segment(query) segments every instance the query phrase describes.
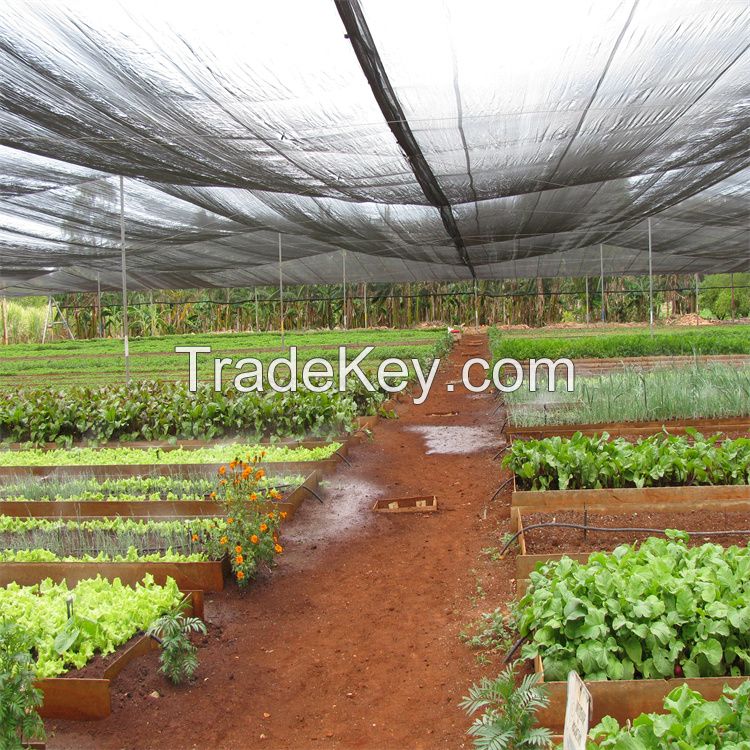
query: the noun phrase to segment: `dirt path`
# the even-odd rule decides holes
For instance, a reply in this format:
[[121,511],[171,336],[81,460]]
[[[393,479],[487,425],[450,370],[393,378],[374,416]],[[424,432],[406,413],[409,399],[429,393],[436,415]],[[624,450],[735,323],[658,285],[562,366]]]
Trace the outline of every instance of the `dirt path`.
[[[483,675],[499,673],[499,663],[479,668],[472,653],[459,641],[458,633],[472,618],[507,602],[511,594],[510,563],[493,563],[481,549],[498,545],[507,525],[509,493],[489,503],[500,482],[499,465],[492,460],[501,439],[493,396],[470,394],[457,384],[452,394],[445,386],[458,378],[472,338],[481,341],[480,353],[487,357],[487,337],[466,337],[441,368],[428,401],[419,407],[409,402],[399,406],[400,419],[379,422],[372,441],[364,441],[350,453],[351,467],[340,469],[328,486],[324,506],[308,501],[285,533],[287,549],[274,573],[241,595],[232,587],[207,601],[206,613],[213,630],[200,651],[201,666],[194,685],[174,690],[156,672],[155,654],[131,666],[115,681],[112,717],[97,723],[47,722],[50,749],[228,748],[393,750],[471,747],[465,733],[469,720],[457,705],[471,683]],[[369,512],[376,498],[436,494],[441,508],[436,514],[382,516]],[[433,413],[459,412],[452,416],[429,416]]]

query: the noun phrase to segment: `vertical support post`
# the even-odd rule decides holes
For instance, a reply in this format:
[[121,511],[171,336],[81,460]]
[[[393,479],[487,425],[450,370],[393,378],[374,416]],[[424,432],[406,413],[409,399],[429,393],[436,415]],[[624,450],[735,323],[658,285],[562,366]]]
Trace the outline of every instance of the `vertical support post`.
[[696,322],[696,326],[699,325],[699,274],[695,272],[694,276],[695,286],[695,306]]
[[652,235],[651,220],[650,216],[647,220],[648,236],[648,256],[649,278],[649,325],[650,335],[653,335],[654,318],[653,297],[653,279],[652,256]]
[[120,235],[121,257],[122,293],[123,317],[123,335],[124,349],[125,371],[125,384],[129,387],[130,377],[129,346],[128,329],[129,331],[128,318],[127,281],[125,240],[124,209],[124,181],[121,175],[119,179],[120,197]]
[[735,293],[734,280],[734,276],[733,271],[730,275],[731,295],[731,314],[732,322],[735,322]]
[[346,250],[342,248],[342,259],[343,303],[343,327],[346,331],[348,327],[347,304],[346,270]]
[[7,300],[5,295],[3,293],[2,298],[2,312],[3,334],[3,344],[8,346],[9,342],[8,319],[7,314]]
[[478,331],[479,325],[479,316],[478,297],[477,280],[475,276],[473,284],[474,298],[475,327]]
[[99,338],[103,338],[104,335],[103,330],[102,305],[101,299],[101,295],[100,272],[97,272],[97,322]]
[[586,315],[585,319],[587,324],[591,323],[590,322],[590,311],[589,288],[589,278],[587,275],[585,278],[585,303]]
[[364,327],[367,328],[368,326],[368,319],[367,296],[367,282],[363,282],[363,293],[364,315]]
[[282,251],[282,240],[281,233],[278,233],[278,240],[279,266],[279,278],[280,300],[280,321],[281,343],[281,349],[285,348],[284,312],[283,287]]
[[259,315],[258,306],[257,285],[254,288],[254,297],[255,319],[255,332],[259,332],[260,328],[259,327]]
[[601,318],[602,322],[606,322],[606,301],[604,283],[604,275],[603,252],[603,244],[600,244],[600,275],[601,297]]
[[51,296],[48,296],[47,303],[47,307],[45,316],[45,320],[42,337],[42,344],[46,343],[46,336],[50,323],[51,312],[52,306],[52,300]]

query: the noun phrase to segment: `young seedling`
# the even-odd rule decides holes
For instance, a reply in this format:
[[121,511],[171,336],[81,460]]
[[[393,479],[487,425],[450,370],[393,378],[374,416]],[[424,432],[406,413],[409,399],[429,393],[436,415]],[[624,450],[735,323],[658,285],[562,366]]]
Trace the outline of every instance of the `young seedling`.
[[191,679],[198,667],[197,648],[191,643],[190,634],[207,634],[206,625],[198,618],[185,616],[182,611],[188,603],[185,598],[176,609],[159,617],[148,629],[147,634],[160,642],[162,649],[160,657],[160,671],[174,684],[180,684]]

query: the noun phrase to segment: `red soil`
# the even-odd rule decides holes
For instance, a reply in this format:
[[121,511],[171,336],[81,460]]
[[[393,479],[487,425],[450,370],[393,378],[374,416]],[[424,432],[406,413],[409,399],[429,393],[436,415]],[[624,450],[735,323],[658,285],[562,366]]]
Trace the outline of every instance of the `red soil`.
[[[481,549],[498,545],[508,526],[509,487],[492,503],[490,499],[502,480],[498,461],[492,461],[501,441],[502,414],[492,415],[496,402],[490,394],[472,395],[458,385],[448,394],[446,384],[458,380],[471,338],[466,336],[436,377],[430,397],[424,405],[401,404],[398,420],[381,421],[374,430],[374,441],[365,440],[350,453],[351,468],[342,466],[328,486],[323,506],[309,499],[285,532],[286,550],[274,572],[241,594],[234,587],[206,599],[206,617],[213,626],[200,651],[201,665],[193,685],[174,689],[158,674],[155,654],[129,666],[113,684],[113,715],[96,723],[47,721],[48,749],[244,748],[429,749],[471,747],[465,732],[470,721],[457,705],[471,683],[483,675],[499,674],[499,662],[481,668],[458,637],[459,630],[481,613],[503,605],[512,598],[514,559],[494,564]],[[440,508],[435,514],[378,515],[370,510],[376,498],[436,494]],[[443,439],[456,453],[430,453],[420,425],[434,428],[430,439]],[[442,428],[477,428],[487,433],[459,434]],[[456,416],[430,417],[428,413],[458,412]],[[486,337],[481,337],[481,355],[488,356]],[[468,439],[477,437],[481,445],[469,446]]]

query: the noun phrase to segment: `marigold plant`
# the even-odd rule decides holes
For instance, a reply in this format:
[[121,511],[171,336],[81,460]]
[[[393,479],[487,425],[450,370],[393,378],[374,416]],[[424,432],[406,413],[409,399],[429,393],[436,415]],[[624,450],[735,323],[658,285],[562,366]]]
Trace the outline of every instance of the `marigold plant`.
[[278,531],[281,520],[286,517],[286,513],[268,509],[282,497],[277,490],[259,484],[267,474],[258,465],[264,456],[260,453],[244,461],[238,458],[219,469],[220,480],[216,492],[216,498],[225,507],[226,519],[217,523],[215,532],[207,541],[207,547],[218,547],[213,552],[227,555],[231,563],[233,575],[239,586],[245,587],[261,565],[270,566],[276,554],[280,554],[284,550],[278,543]]

